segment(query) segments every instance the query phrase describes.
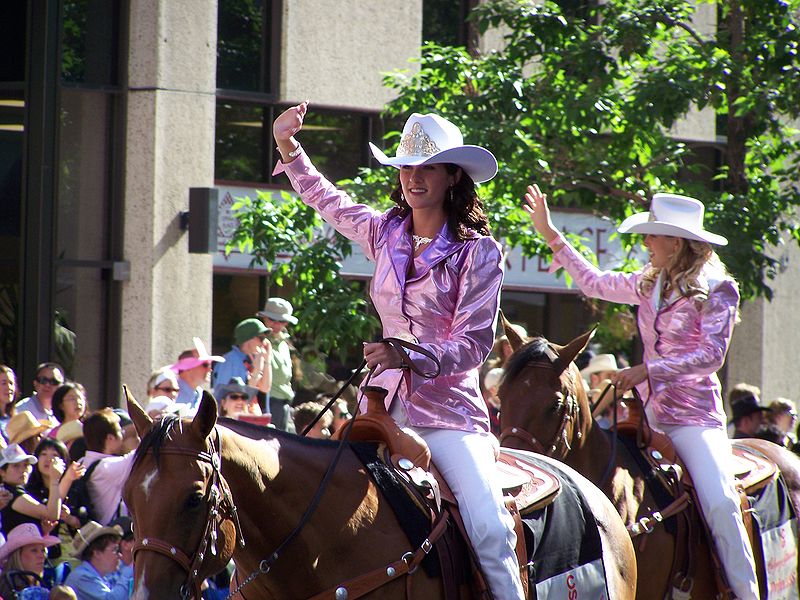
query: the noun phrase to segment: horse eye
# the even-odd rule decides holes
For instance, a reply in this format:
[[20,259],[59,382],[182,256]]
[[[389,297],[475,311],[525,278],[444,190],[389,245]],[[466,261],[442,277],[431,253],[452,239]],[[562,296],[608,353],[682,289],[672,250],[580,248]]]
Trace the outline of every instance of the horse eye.
[[198,508],[201,504],[203,499],[202,494],[198,491],[187,498],[185,505],[188,510],[192,510]]

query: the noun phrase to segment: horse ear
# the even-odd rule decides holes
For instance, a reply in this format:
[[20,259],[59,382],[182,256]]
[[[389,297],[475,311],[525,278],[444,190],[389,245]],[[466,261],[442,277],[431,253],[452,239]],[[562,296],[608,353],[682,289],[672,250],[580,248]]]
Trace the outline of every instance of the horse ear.
[[192,427],[195,431],[197,435],[204,439],[208,436],[216,424],[218,411],[217,403],[212,394],[207,391],[203,391],[202,398],[197,412],[192,422]]
[[587,346],[596,332],[596,326],[590,330],[574,339],[564,346],[558,348],[559,357],[565,365],[569,365]]
[[131,419],[140,438],[143,438],[148,431],[152,428],[153,421],[133,396],[126,384],[123,384],[123,391],[126,398],[128,412]]
[[517,332],[510,321],[507,320],[502,310],[499,311],[501,321],[503,325],[504,332],[511,346],[512,350],[516,351],[518,349],[526,343]]

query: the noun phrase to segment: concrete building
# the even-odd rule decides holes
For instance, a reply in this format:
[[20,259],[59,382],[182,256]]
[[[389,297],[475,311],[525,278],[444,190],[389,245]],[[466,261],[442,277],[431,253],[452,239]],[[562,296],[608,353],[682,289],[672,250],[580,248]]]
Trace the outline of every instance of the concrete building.
[[[475,40],[462,19],[470,3],[439,0],[260,0],[251,15],[240,12],[244,3],[214,0],[5,0],[0,9],[0,193],[0,361],[13,364],[27,393],[37,363],[50,359],[64,362],[71,376],[87,385],[91,405],[118,404],[120,383],[127,382],[139,396],[152,369],[174,361],[196,334],[223,352],[234,322],[253,313],[269,294],[264,273],[229,264],[219,253],[190,253],[181,215],[189,209],[189,189],[286,189],[286,180],[272,181],[271,172],[276,157],[269,131],[274,116],[288,104],[308,99],[315,107],[302,141],[317,162],[334,178],[354,175],[357,168],[368,164],[367,141],[379,139],[385,127],[379,114],[390,94],[380,83],[385,71],[413,67],[425,26],[443,41],[491,45],[493,39]],[[787,269],[776,283],[774,302],[757,301],[746,306],[728,361],[727,380],[760,384],[766,397],[800,395],[779,340],[798,328],[800,316],[790,307],[800,279],[793,265],[799,254],[796,248],[786,250]],[[555,282],[526,282],[526,261],[518,257],[520,277],[504,291],[504,304],[546,335],[557,329],[570,336],[591,320],[577,295]],[[708,114],[691,114],[675,135],[714,147],[718,143]],[[708,26],[713,26],[713,7],[708,7]],[[594,220],[585,227],[604,229]]]

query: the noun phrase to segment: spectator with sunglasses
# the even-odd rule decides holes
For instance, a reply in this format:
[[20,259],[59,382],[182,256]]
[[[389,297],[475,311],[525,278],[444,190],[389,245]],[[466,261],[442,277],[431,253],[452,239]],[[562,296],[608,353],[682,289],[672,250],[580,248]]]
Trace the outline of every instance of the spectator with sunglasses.
[[225,387],[236,378],[244,384],[256,389],[263,398],[264,406],[268,400],[272,378],[271,360],[272,346],[267,338],[270,331],[262,322],[254,318],[248,318],[239,322],[234,329],[234,344],[229,352],[224,355],[224,362],[215,365],[213,374],[214,394],[218,400],[223,396]]
[[194,348],[186,350],[179,355],[177,362],[169,367],[177,374],[179,392],[175,400],[180,404],[185,404],[189,412],[196,411],[201,399],[204,386],[210,383],[210,378],[213,362],[225,362],[225,357],[208,354],[205,345],[199,337],[193,337]]
[[150,400],[157,397],[164,396],[175,400],[179,392],[179,385],[177,377],[175,373],[169,366],[155,370],[151,375],[147,383],[147,393]]
[[257,389],[245,385],[242,379],[235,377],[227,384],[219,388],[220,408],[220,416],[224,416],[235,418],[242,414],[261,415],[262,413],[256,398]]
[[28,411],[38,420],[51,422],[51,426],[59,425],[52,409],[52,401],[54,393],[65,381],[64,369],[59,364],[52,362],[39,364],[36,370],[36,375],[33,381],[34,393],[20,401],[16,408],[16,412]]

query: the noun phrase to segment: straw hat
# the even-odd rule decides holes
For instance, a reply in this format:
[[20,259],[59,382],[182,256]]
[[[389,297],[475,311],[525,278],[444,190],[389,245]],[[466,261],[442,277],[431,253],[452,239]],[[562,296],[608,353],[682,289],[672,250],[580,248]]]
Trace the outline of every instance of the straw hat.
[[26,461],[33,466],[39,461],[35,456],[28,454],[18,444],[14,443],[0,451],[0,467],[1,467],[11,464],[15,464]]
[[195,356],[180,359],[169,367],[177,373],[194,368],[206,362],[225,362],[225,357],[209,354],[202,340],[197,337],[193,337],[194,349]]
[[497,172],[497,162],[493,154],[483,147],[463,144],[463,137],[458,127],[451,122],[437,115],[413,113],[406,121],[395,157],[390,158],[376,146],[370,142],[369,147],[377,161],[384,165],[398,167],[408,165],[440,164],[451,163],[460,166],[476,184],[493,179]]
[[608,371],[619,371],[615,356],[612,354],[599,354],[591,358],[586,368],[580,371],[581,376],[586,379],[589,379],[590,375],[596,373]]
[[78,438],[83,436],[83,425],[81,421],[77,420],[73,420],[61,425],[56,433],[56,439],[66,444],[68,444]]
[[0,564],[4,563],[15,550],[31,544],[43,544],[46,548],[60,543],[59,537],[48,535],[43,537],[36,525],[32,523],[23,523],[13,528],[8,534],[6,543],[0,546]]
[[103,526],[99,523],[95,521],[89,521],[77,531],[73,539],[73,555],[79,557],[92,542],[99,537],[105,535],[112,535],[123,538],[123,530],[119,525],[109,526]]
[[704,206],[702,202],[693,198],[674,194],[658,193],[653,196],[650,211],[635,214],[625,219],[618,227],[619,233],[633,233],[674,236],[694,240],[703,241],[717,245],[727,245],[727,238],[707,231],[703,228]]
[[11,417],[6,426],[6,433],[11,444],[20,443],[51,428],[50,422],[37,420],[29,411],[22,411]]

